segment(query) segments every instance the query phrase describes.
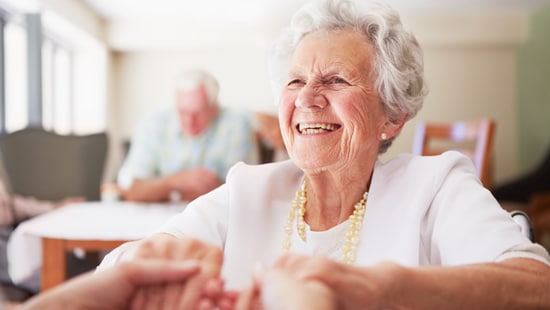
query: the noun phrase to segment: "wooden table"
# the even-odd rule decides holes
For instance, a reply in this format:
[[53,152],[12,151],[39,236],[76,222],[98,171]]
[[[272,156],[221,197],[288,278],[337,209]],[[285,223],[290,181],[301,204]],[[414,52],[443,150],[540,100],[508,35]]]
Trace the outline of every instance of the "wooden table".
[[130,240],[71,240],[59,238],[42,238],[42,261],[41,284],[41,290],[43,291],[51,288],[65,281],[67,277],[66,272],[66,253],[77,249],[81,249],[87,251],[109,251]]
[[10,275],[14,283],[22,285],[34,291],[45,290],[61,283],[66,280],[66,253],[78,249],[93,251],[108,251],[127,241],[140,239],[147,236],[155,231],[170,218],[184,209],[185,203],[167,205],[163,204],[156,204],[152,205],[120,202],[110,203],[89,202],[72,204],[31,219],[19,225],[10,238],[8,245],[8,262]]

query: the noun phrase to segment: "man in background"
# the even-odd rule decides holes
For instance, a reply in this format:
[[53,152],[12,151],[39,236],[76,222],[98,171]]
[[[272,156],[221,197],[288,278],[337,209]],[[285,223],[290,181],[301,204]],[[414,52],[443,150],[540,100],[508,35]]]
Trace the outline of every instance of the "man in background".
[[125,200],[149,202],[157,202],[179,200],[191,200],[219,186],[225,178],[229,168],[238,161],[257,164],[258,154],[252,123],[248,114],[221,107],[218,102],[219,84],[213,76],[203,70],[190,70],[182,73],[177,79],[175,105],[154,114],[139,124],[132,138],[128,155],[118,175],[118,183],[122,190],[122,195]]

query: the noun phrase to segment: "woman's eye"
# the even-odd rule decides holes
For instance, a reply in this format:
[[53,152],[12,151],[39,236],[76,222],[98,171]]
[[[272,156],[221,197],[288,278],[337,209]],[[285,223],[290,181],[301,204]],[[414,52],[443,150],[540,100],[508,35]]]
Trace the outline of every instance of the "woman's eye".
[[329,80],[330,85],[331,84],[348,84],[347,81],[342,78],[338,77],[334,77]]
[[291,80],[288,84],[288,86],[297,85],[303,84],[303,81],[299,79],[293,79],[295,80]]

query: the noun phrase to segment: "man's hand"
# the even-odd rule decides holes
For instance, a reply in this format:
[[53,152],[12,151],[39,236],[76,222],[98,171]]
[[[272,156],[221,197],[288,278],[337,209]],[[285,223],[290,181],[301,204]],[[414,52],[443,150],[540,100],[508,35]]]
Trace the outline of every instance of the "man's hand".
[[214,171],[201,167],[176,173],[168,177],[168,180],[170,187],[179,191],[181,196],[179,197],[183,200],[190,201],[218,187],[221,183],[217,175]]

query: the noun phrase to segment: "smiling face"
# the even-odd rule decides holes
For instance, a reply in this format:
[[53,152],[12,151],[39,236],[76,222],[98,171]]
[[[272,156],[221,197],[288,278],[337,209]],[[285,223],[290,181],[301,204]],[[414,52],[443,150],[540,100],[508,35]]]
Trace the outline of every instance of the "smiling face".
[[350,166],[360,169],[364,164],[371,164],[377,157],[381,133],[385,131],[387,120],[375,89],[372,69],[373,50],[363,37],[352,30],[341,30],[337,31],[316,31],[305,36],[298,45],[290,64],[289,75],[281,96],[279,115],[283,139],[291,157],[298,166],[305,170],[322,171],[330,169],[346,169]]

